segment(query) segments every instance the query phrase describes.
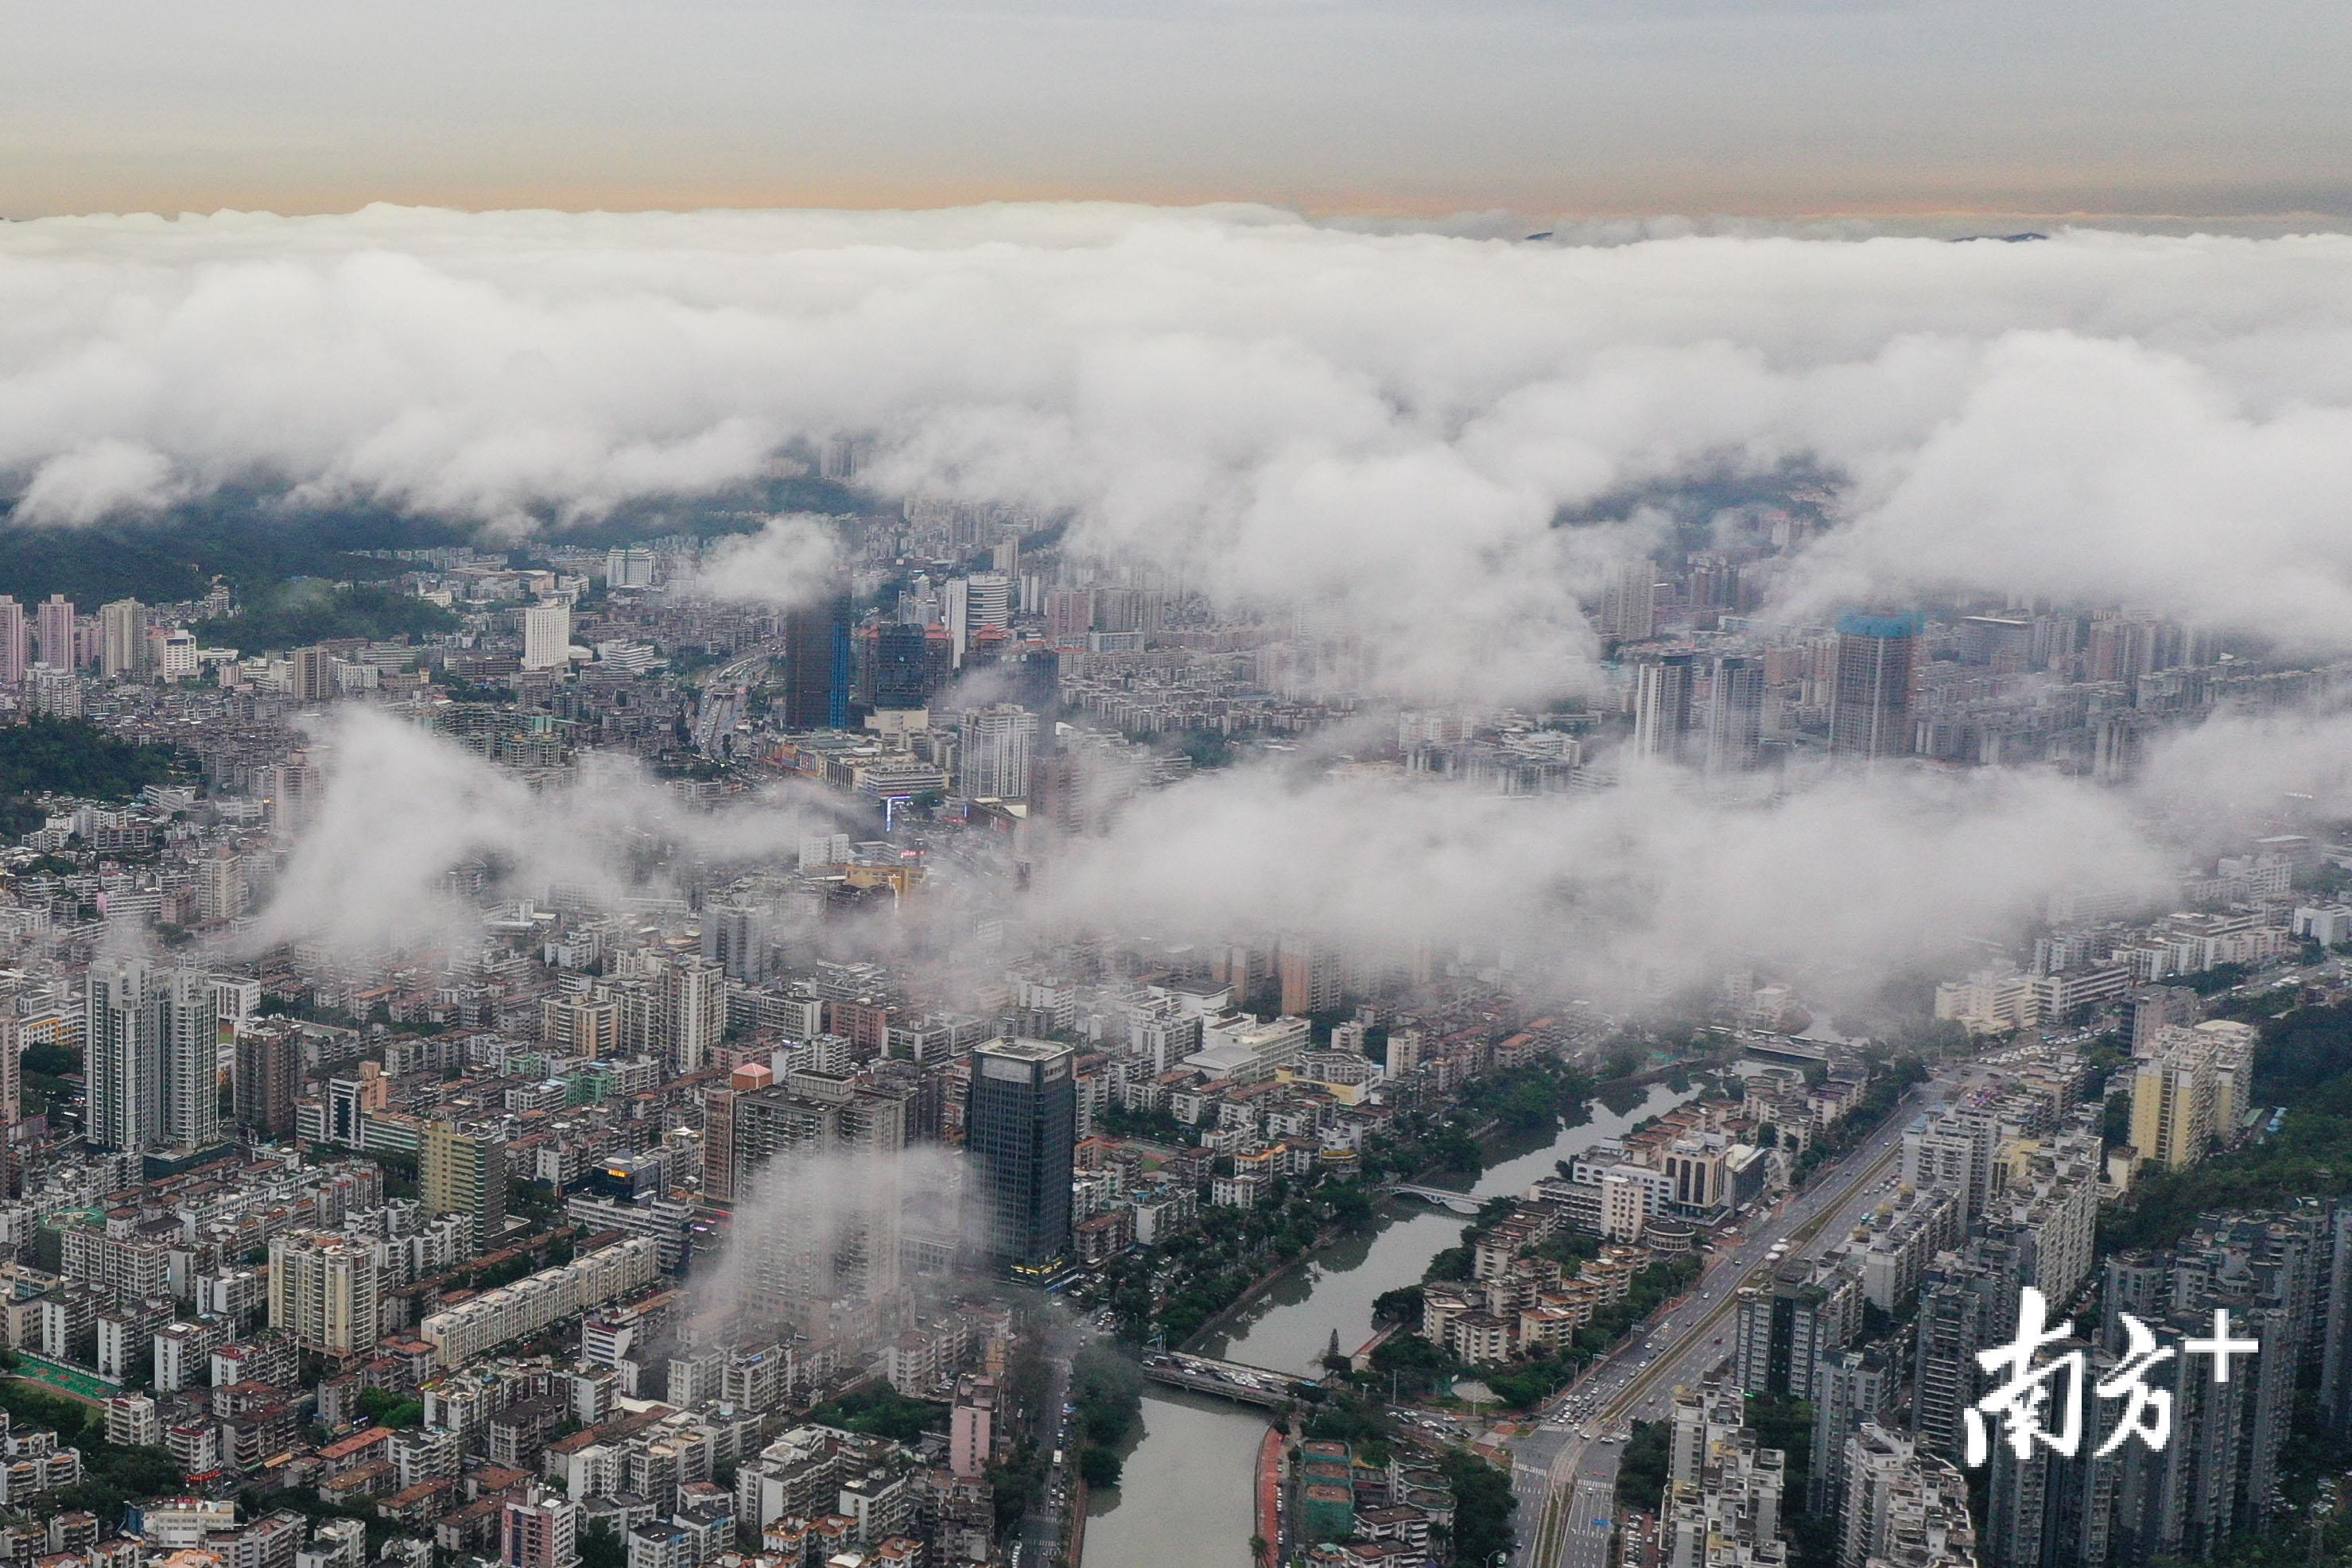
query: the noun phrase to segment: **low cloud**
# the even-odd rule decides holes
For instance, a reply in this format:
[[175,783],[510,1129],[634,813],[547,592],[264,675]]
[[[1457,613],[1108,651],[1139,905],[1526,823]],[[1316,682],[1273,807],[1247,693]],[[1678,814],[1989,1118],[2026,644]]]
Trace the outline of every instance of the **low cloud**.
[[803,834],[834,830],[835,813],[807,796],[772,792],[714,812],[689,808],[631,760],[590,754],[567,779],[539,789],[442,737],[370,709],[347,704],[321,726],[310,756],[324,773],[325,790],[317,816],[298,836],[275,890],[247,941],[254,950],[282,942],[320,942],[336,952],[362,956],[404,948],[460,946],[481,936],[478,900],[448,879],[460,868],[487,866],[493,897],[541,898],[559,882],[611,909],[633,894],[675,892],[669,879],[681,864],[703,858],[726,861],[789,857]]
[[[870,956],[913,951],[911,921],[982,908],[1042,943],[1076,932],[1158,942],[1227,943],[1296,934],[1336,945],[1374,968],[1468,958],[1531,996],[1642,1006],[1748,970],[1801,979],[1814,997],[1866,1002],[1893,976],[1961,973],[2033,926],[2054,893],[2114,894],[2161,910],[2184,871],[2262,833],[2330,826],[2352,814],[2352,715],[2298,711],[2223,715],[2157,743],[2140,782],[2124,789],[2043,772],[1796,769],[1763,797],[1726,799],[1685,769],[1633,767],[1612,790],[1507,799],[1434,780],[1331,767],[1310,752],[1213,771],[1127,799],[1108,833],[1038,846],[1026,890],[987,881],[980,860],[946,874],[918,910],[804,934]],[[688,808],[636,767],[591,757],[572,781],[538,791],[437,736],[367,710],[349,708],[320,737],[328,786],[319,819],[299,837],[250,943],[320,941],[343,952],[462,945],[479,937],[478,900],[446,883],[453,868],[487,864],[503,897],[534,897],[560,882],[614,909],[634,893],[673,893],[681,866],[792,861],[802,836],[839,826],[822,804],[802,795],[760,795],[718,812]]]
[[[1575,601],[1646,541],[1609,499],[1704,471],[1764,473],[1801,462],[1840,479],[1839,524],[1790,563],[1784,607],[1794,613],[1941,586],[2102,599],[2320,649],[2352,645],[2352,534],[2340,519],[2352,466],[2352,237],[2164,238],[2071,231],[2033,246],[1682,231],[1675,225],[1600,226],[1576,244],[1319,226],[1270,210],[1062,205],[922,213],[464,214],[380,207],[340,218],[53,219],[0,228],[0,475],[24,522],[73,525],[238,484],[471,519],[488,530],[554,528],[649,500],[733,492],[790,468],[789,454],[845,434],[867,444],[860,478],[883,495],[983,500],[1069,519],[1074,549],[1174,574],[1234,605],[1305,604],[1369,648],[1375,674],[1414,696],[1498,699],[1574,687],[1594,650]],[[795,587],[810,561],[782,533],[754,542],[738,565]]]
[[27,523],[85,526],[121,513],[157,510],[184,497],[189,488],[174,478],[171,460],[146,446],[115,437],[101,437],[57,455],[42,464],[25,485],[17,502],[16,514]]
[[962,1277],[951,1274],[930,1279],[904,1279],[900,1267],[900,1237],[918,1231],[961,1258],[966,1244],[984,1240],[987,1231],[960,1159],[934,1144],[866,1151],[845,1147],[782,1151],[753,1173],[737,1201],[716,1261],[698,1265],[692,1290],[698,1334],[792,1318],[805,1325],[835,1301],[873,1299],[902,1280],[925,1295],[950,1290]]
[[[835,437],[860,441],[860,481],[878,496],[997,502],[1067,522],[1066,549],[1324,636],[1346,681],[1419,700],[1489,704],[1588,688],[1599,646],[1580,608],[1616,568],[1668,546],[1666,518],[1638,504],[1694,476],[1826,475],[1826,526],[1782,563],[1777,614],[1946,590],[2116,604],[2314,653],[2351,650],[2352,237],[2168,238],[2068,231],[2032,246],[1611,227],[1568,243],[1320,226],[1265,209],[1034,205],[932,213],[459,214],[376,207],[342,218],[64,219],[0,226],[0,482],[18,526],[75,526],[236,486],[462,518],[490,531],[554,530],[644,501],[744,491]],[[1977,938],[2007,939],[2063,886],[2158,891],[2185,849],[2347,795],[2338,719],[2231,717],[2155,745],[2146,785],[2126,793],[2042,774],[1801,776],[1763,804],[1717,802],[1675,773],[1636,773],[1610,794],[1499,802],[1427,784],[1250,765],[1137,798],[1114,834],[1039,870],[1039,920],[1204,936],[1295,927],[1360,943],[1482,942],[1548,983],[1654,991],[1747,963],[1847,974],[1960,961]],[[381,717],[349,717],[321,742],[334,783],[261,922],[263,939],[425,940],[469,921],[442,872],[489,856],[524,892],[559,879],[621,898],[641,875],[632,847],[664,837],[709,854],[789,840],[803,808],[783,802],[710,817],[683,811],[646,775],[589,761],[578,782],[538,794],[443,742]],[[699,590],[789,605],[841,563],[823,523],[790,515],[712,551]],[[2149,825],[2187,817],[2201,830],[2179,843]]]
[[2335,831],[2352,819],[2352,716],[2339,697],[2264,711],[2224,710],[2200,725],[2162,733],[2154,741],[2142,792],[2167,818],[2209,841],[2254,825],[2283,831]]
[[1830,775],[1763,804],[1711,801],[1678,770],[1637,773],[1612,791],[1507,800],[1396,776],[1291,776],[1275,766],[1244,766],[1139,799],[1108,837],[1079,843],[1039,881],[1042,913],[1079,929],[1145,930],[1168,940],[1213,942],[1295,932],[1403,964],[1421,948],[1442,964],[1466,947],[1485,964],[1504,954],[1516,982],[1538,994],[1638,1002],[1714,983],[1736,968],[1809,976],[1830,993],[1865,994],[1891,973],[1966,963],[1986,939],[2004,942],[2038,917],[2050,893],[2066,887],[2157,897],[2168,865],[2122,798],[2062,779],[2013,773]]
[[695,573],[681,585],[686,592],[719,601],[757,603],[787,609],[805,605],[833,586],[843,560],[838,536],[825,519],[802,512],[769,518],[755,533],[721,538],[706,550]]
[[1687,769],[1632,764],[1613,789],[1514,799],[1483,795],[1439,781],[1281,760],[1247,763],[1133,798],[1109,832],[1041,855],[1030,913],[1044,934],[1108,930],[1172,942],[1218,943],[1296,933],[1374,962],[1501,962],[1525,993],[1643,1005],[1749,969],[1803,980],[1811,995],[1839,1002],[1871,1001],[1890,977],[1961,973],[2024,936],[2057,894],[2116,895],[2154,912],[2170,908],[2181,876],[2277,832],[2336,833],[2352,811],[2352,711],[2327,701],[2261,712],[2231,710],[2153,739],[2141,774],[2126,787],[2039,770],[1840,769],[1799,763],[1763,796],[1727,798]]

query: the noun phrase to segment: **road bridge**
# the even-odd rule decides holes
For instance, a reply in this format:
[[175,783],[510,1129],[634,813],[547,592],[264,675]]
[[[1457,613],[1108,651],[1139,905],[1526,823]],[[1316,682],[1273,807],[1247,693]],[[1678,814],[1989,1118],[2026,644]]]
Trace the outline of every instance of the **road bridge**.
[[1827,1043],[1785,1036],[1743,1033],[1738,1037],[1744,1055],[1769,1060],[1821,1065],[1828,1060],[1829,1049]]
[[1142,1370],[1148,1381],[1268,1409],[1278,1408],[1292,1402],[1297,1387],[1314,1384],[1318,1380],[1261,1367],[1180,1353],[1155,1353],[1145,1356]]

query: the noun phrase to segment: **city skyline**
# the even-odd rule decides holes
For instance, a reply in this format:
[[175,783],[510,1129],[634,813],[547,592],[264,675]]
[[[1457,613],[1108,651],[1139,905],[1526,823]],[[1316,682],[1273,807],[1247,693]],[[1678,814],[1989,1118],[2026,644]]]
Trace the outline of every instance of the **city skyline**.
[[0,9],[0,1568],[2178,1568],[2352,1567],[2352,184],[2340,157],[2352,9],[2168,0],[716,0],[40,7]]
[[[103,543],[0,595],[0,764],[17,781],[0,988],[0,1084],[19,1083],[0,1210],[21,1231],[12,1333],[39,1383],[103,1395],[102,1428],[0,1434],[34,1507],[146,1497],[102,1568],[181,1538],[364,1568],[331,1524],[160,1491],[269,1477],[279,1453],[318,1465],[320,1492],[550,1568],[807,1568],[812,1540],[892,1566],[950,1546],[976,1564],[1064,1554],[1085,1479],[1089,1558],[1151,1564],[1177,1537],[1304,1562],[1436,1564],[1439,1521],[1480,1561],[1590,1568],[1621,1538],[1712,1564],[2140,1568],[2315,1518],[2275,1492],[2299,1448],[2352,1418],[2351,1205],[2277,1187],[2336,1137],[2352,1079],[2344,657],[2309,658],[2118,603],[1950,591],[1804,616],[1779,588],[1818,516],[1808,488],[1628,552],[1561,608],[1594,631],[1593,656],[1550,710],[1409,703],[1330,608],[1261,610],[1092,552],[1062,520],[1000,502],[870,500],[864,437],[814,455],[854,509],[646,536],[342,551],[347,584],[149,560],[153,600],[37,591],[115,566]],[[2237,1327],[2240,1378],[2166,1377],[2180,1442],[1985,1462],[1981,1509],[1958,1470],[2022,1286],[2082,1326],[2081,1364],[2116,1376],[2131,1343],[2194,1353]],[[1247,1440],[1257,1486],[1195,1481],[1185,1466]],[[1303,1401],[1364,1425],[1352,1441],[1263,1419]],[[204,556],[219,546],[171,514],[141,525]],[[1376,1441],[1412,1468],[1356,1465]]]

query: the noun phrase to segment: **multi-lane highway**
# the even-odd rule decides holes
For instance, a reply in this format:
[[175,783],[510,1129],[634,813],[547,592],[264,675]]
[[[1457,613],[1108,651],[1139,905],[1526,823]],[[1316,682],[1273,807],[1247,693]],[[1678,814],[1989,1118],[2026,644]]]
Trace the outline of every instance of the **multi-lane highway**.
[[[1887,1195],[1905,1127],[1925,1108],[1962,1098],[2035,1044],[2024,1044],[1977,1060],[1950,1060],[1900,1103],[1874,1134],[1773,1212],[1748,1223],[1743,1239],[1715,1258],[1691,1294],[1660,1310],[1655,1324],[1640,1326],[1615,1350],[1546,1405],[1538,1429],[1514,1442],[1513,1488],[1518,1500],[1513,1568],[1606,1568],[1614,1520],[1613,1486],[1631,1421],[1664,1419],[1675,1387],[1696,1384],[1730,1355],[1738,1288],[1767,1267],[1769,1250],[1783,1238],[1792,1242],[1788,1256],[1808,1257],[1833,1243]],[[2253,977],[2236,990],[2255,993],[2287,984],[2341,984],[2345,964],[2335,959]],[[2042,1041],[2079,1045],[2095,1026],[2069,1034],[2043,1033]]]
[[1614,1441],[1599,1444],[1574,1473],[1565,1510],[1567,1515],[1563,1546],[1557,1560],[1566,1568],[1609,1568],[1609,1549],[1613,1531],[1614,1491],[1622,1444]]
[[781,651],[781,645],[763,645],[708,673],[701,682],[698,710],[691,728],[696,747],[706,755],[719,758],[722,740],[731,732],[745,712],[746,684],[757,670]]
[[1748,1223],[1743,1239],[1718,1254],[1689,1294],[1660,1310],[1654,1325],[1637,1326],[1624,1342],[1546,1405],[1538,1428],[1514,1445],[1513,1489],[1518,1499],[1514,1568],[1605,1568],[1614,1514],[1612,1493],[1626,1430],[1633,1419],[1662,1419],[1676,1385],[1695,1384],[1727,1355],[1738,1288],[1765,1267],[1772,1247],[1789,1238],[1792,1257],[1843,1233],[1883,1196],[1889,1172],[1900,1157],[1902,1130],[1942,1089],[1935,1080],[1910,1092],[1867,1141],[1818,1174],[1803,1192]]

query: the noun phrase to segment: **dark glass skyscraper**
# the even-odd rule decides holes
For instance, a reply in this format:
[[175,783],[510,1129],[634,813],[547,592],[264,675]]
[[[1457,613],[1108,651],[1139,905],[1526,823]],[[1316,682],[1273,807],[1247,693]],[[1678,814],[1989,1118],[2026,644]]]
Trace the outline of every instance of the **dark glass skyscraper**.
[[853,600],[845,592],[787,614],[785,627],[785,668],[782,722],[790,730],[843,729],[850,723]]
[[928,628],[920,625],[902,624],[881,626],[875,636],[872,702],[876,708],[889,710],[927,708],[934,683]]
[[1074,1052],[1066,1046],[1037,1040],[999,1038],[975,1049],[966,1116],[966,1145],[972,1165],[971,1189],[982,1209],[976,1226],[982,1249],[998,1266],[1017,1270],[1039,1270],[1066,1254],[1071,1233],[1071,1195],[1076,1118]]

